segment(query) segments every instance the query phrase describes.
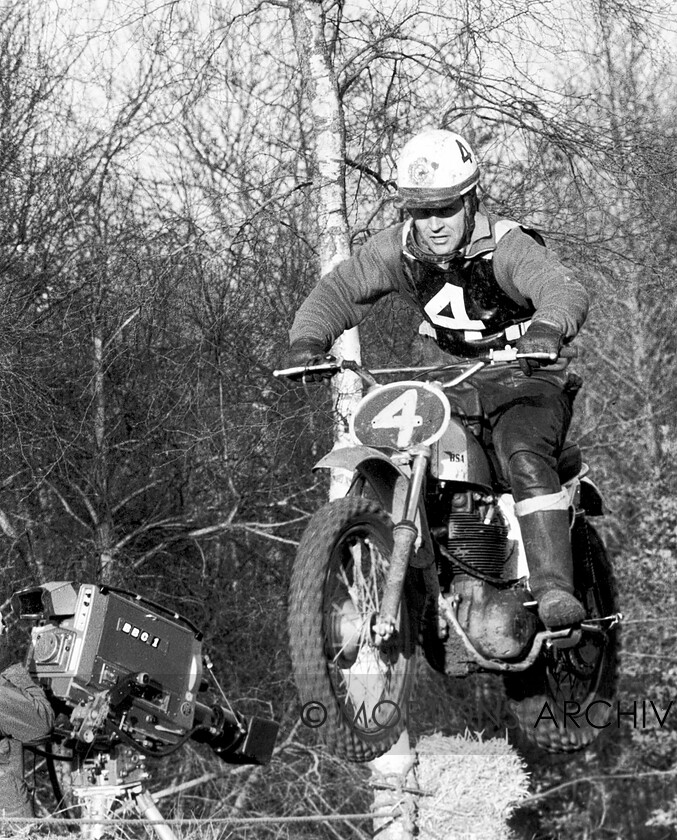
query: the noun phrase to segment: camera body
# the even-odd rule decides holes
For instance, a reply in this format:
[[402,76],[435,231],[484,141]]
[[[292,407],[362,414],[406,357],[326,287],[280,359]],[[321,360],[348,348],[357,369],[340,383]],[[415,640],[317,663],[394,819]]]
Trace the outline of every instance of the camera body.
[[201,637],[194,627],[178,616],[166,617],[164,610],[139,598],[91,584],[75,585],[69,582],[55,582],[14,594],[13,608],[20,618],[39,621],[32,631],[26,667],[53,696],[74,707],[87,702],[93,695],[103,691],[112,691],[115,699],[124,685],[132,704],[125,710],[138,734],[157,738],[158,726],[184,733],[193,727],[196,700],[202,676]]
[[51,582],[13,594],[12,605],[14,615],[34,622],[26,667],[43,686],[52,703],[68,712],[67,735],[84,744],[107,744],[123,738],[148,754],[158,754],[191,738],[208,743],[224,761],[238,763],[265,763],[271,756],[279,726],[272,721],[256,717],[247,718],[217,704],[207,705],[199,699],[203,674],[202,635],[189,620],[140,596],[116,588],[69,582]]

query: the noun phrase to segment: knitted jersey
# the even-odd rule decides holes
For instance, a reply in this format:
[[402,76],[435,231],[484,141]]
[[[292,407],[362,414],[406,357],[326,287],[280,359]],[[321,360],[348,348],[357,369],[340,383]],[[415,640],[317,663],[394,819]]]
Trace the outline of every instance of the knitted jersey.
[[445,263],[438,256],[426,258],[414,244],[411,220],[394,226],[373,236],[352,256],[321,278],[299,309],[290,332],[291,342],[301,339],[316,340],[328,349],[343,331],[359,324],[379,298],[391,293],[400,293],[420,311],[441,348],[451,353],[470,356],[517,340],[531,319],[554,325],[568,341],[577,334],[586,317],[589,302],[586,290],[569,272],[552,252],[516,223],[490,215],[480,208],[471,240],[459,255]]

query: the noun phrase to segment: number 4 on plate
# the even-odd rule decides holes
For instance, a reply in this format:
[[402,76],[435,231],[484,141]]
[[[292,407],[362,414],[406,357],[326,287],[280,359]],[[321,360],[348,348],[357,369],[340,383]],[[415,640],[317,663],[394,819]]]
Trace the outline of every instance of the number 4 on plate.
[[422,425],[422,417],[416,413],[418,392],[414,389],[409,389],[383,408],[372,420],[372,427],[376,429],[386,429],[391,428],[398,429],[397,447],[402,448],[408,446],[412,438],[414,429]]

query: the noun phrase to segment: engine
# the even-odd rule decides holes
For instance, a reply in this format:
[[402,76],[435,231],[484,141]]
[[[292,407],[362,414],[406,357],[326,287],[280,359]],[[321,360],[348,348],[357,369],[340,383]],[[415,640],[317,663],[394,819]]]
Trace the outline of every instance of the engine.
[[[514,567],[515,542],[509,536],[509,526],[495,499],[469,491],[451,493],[445,500],[447,513],[445,526],[435,528],[434,533],[440,547],[443,560],[441,583],[445,597],[456,603],[459,623],[478,652],[487,658],[510,659],[519,657],[533,637],[537,625],[535,614],[524,607],[531,597],[522,582],[508,580]],[[453,661],[463,649],[456,645],[456,653],[447,657],[445,668],[449,673],[463,673],[465,666]]]
[[[487,523],[483,521],[479,512],[460,512],[451,512],[448,522],[447,548],[451,556],[460,560],[474,571],[490,577],[500,578],[508,555],[508,545],[507,541],[508,527],[494,521]],[[467,569],[452,561],[452,567],[455,574],[469,573]]]

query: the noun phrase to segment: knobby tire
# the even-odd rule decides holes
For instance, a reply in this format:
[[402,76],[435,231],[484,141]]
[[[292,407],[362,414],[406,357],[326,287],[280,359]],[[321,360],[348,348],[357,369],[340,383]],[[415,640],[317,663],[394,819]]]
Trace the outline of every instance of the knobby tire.
[[392,549],[392,520],[378,505],[361,497],[348,497],[327,503],[312,517],[299,545],[291,580],[288,619],[292,665],[306,724],[314,727],[330,751],[351,761],[364,762],[382,755],[398,740],[407,723],[407,707],[415,673],[415,640],[405,598],[400,608],[397,631],[392,640],[377,648],[374,644],[369,629],[379,606]]

